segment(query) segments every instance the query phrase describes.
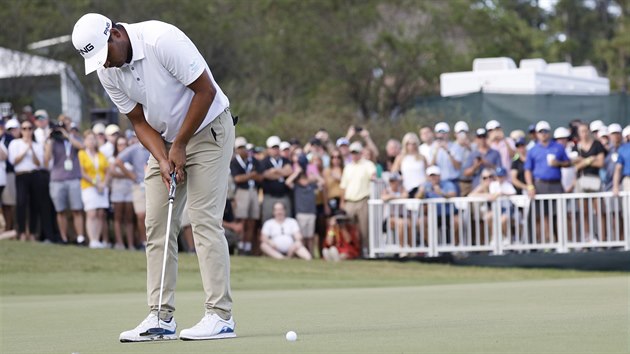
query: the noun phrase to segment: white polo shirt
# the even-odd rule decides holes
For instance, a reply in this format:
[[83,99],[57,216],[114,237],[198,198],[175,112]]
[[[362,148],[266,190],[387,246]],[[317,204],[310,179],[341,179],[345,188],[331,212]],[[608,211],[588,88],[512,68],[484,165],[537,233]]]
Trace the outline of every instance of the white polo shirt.
[[193,82],[206,70],[216,90],[216,94],[205,118],[196,133],[208,125],[229,106],[229,100],[215,81],[206,62],[190,39],[175,26],[159,21],[147,21],[134,24],[126,24],[122,23],[130,39],[132,50],[132,61],[119,68],[102,68],[98,70],[98,76],[103,86],[121,113],[127,114],[138,104],[142,105],[145,117],[149,125],[161,134],[164,140],[173,142],[187,114],[194,92],[187,87]]

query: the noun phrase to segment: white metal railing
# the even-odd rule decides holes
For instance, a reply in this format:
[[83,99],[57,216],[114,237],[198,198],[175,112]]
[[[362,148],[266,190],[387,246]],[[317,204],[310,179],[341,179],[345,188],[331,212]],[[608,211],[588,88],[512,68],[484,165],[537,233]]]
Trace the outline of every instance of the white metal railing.
[[371,258],[403,253],[420,253],[430,257],[449,252],[487,252],[498,256],[510,251],[545,250],[563,253],[584,248],[619,248],[630,251],[630,192],[623,192],[617,197],[610,192],[594,193],[574,193],[537,195],[534,200],[522,195],[499,198],[493,201],[478,197],[470,197],[443,199],[399,199],[385,202],[377,197],[382,189],[382,184],[374,182],[369,207],[369,254]]

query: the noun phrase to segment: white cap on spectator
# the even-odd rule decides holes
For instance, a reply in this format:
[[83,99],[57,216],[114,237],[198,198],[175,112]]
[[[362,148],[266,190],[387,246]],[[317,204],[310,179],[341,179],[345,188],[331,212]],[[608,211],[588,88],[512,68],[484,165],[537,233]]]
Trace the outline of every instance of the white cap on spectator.
[[556,139],[569,138],[571,134],[569,130],[570,129],[568,129],[564,127],[557,127],[559,128],[555,129],[553,136],[555,140]]
[[512,140],[516,141],[526,136],[524,131],[519,129],[511,132],[509,136]]
[[279,149],[282,151],[288,149],[290,149],[291,145],[289,142],[283,141],[282,141],[279,146]]
[[592,121],[589,126],[590,131],[593,132],[597,131],[605,124],[600,120],[594,120],[596,121]]
[[5,126],[6,131],[7,130],[20,127],[20,124],[18,120],[14,118],[8,120]]
[[496,120],[492,120],[488,122],[487,122],[485,127],[487,131],[488,131],[499,128],[501,127],[500,123]]
[[361,152],[363,148],[362,144],[360,142],[356,141],[351,144],[350,145],[349,150],[352,152]]
[[441,175],[441,171],[439,167],[434,165],[427,168],[426,171],[427,176],[436,175]]
[[537,133],[538,132],[542,130],[551,130],[551,128],[548,122],[544,121],[539,121],[536,125],[535,129]]
[[47,111],[43,109],[38,109],[40,110],[35,111],[34,116],[38,119],[48,119],[49,117]]
[[463,121],[459,121],[455,124],[454,129],[454,131],[456,134],[462,132],[469,132],[469,127],[467,123]]
[[626,126],[622,131],[622,135],[623,137],[627,137],[630,136],[630,125]]
[[93,126],[92,130],[94,134],[104,134],[105,132],[105,125],[102,123],[98,123]]
[[247,143],[245,146],[246,149],[248,150],[252,150],[256,147],[251,143]]
[[608,125],[608,130],[609,134],[620,133],[622,132],[622,128],[620,124],[615,123]]
[[448,124],[445,122],[440,122],[436,124],[434,130],[437,133],[446,133],[450,132],[450,128]]
[[275,146],[280,146],[281,140],[278,136],[271,136],[266,140],[266,144],[267,148],[271,148]]
[[350,145],[350,143],[348,139],[344,137],[339,137],[336,142],[336,146],[339,147],[343,145],[347,145],[346,146]]
[[106,128],[104,132],[105,132],[105,135],[109,136],[119,133],[120,129],[118,125],[114,124],[109,124]]
[[246,147],[248,143],[247,144],[247,140],[243,137],[239,136],[240,137],[236,137],[235,142],[235,148],[237,148],[237,149],[242,147]]
[[601,138],[602,137],[607,136],[609,135],[608,128],[608,127],[604,125],[602,126],[601,126],[597,133],[597,136]]
[[478,128],[476,131],[476,136],[479,137],[486,136],[487,134],[487,132],[485,128]]

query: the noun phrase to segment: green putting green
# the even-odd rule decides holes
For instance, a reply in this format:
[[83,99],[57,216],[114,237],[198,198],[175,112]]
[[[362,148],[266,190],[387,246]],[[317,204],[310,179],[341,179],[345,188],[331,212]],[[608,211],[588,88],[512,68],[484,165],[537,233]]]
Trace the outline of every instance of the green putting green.
[[[627,274],[541,270],[467,268],[413,263],[379,262],[353,262],[334,264],[294,261],[285,262],[241,257],[232,258],[237,339],[193,342],[118,343],[119,332],[133,327],[146,316],[143,267],[144,257],[139,253],[3,242],[0,246],[0,353],[345,353],[492,352],[617,353],[630,351],[629,283]],[[203,295],[194,256],[181,255],[176,318],[179,330],[195,324],[202,314]],[[298,332],[297,342],[287,342],[283,336],[289,329]]]

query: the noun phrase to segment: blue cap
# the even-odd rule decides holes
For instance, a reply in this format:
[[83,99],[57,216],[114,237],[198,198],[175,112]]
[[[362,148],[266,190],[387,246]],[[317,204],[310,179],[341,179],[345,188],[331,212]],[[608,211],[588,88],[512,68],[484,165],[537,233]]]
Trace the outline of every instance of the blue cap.
[[526,145],[527,143],[526,139],[524,137],[520,137],[515,141],[515,145],[518,146]]
[[507,170],[505,168],[501,167],[497,167],[495,171],[496,176],[500,177],[504,177],[507,176]]
[[532,133],[535,132],[535,126],[537,125],[533,124],[530,124],[528,127],[528,132]]

